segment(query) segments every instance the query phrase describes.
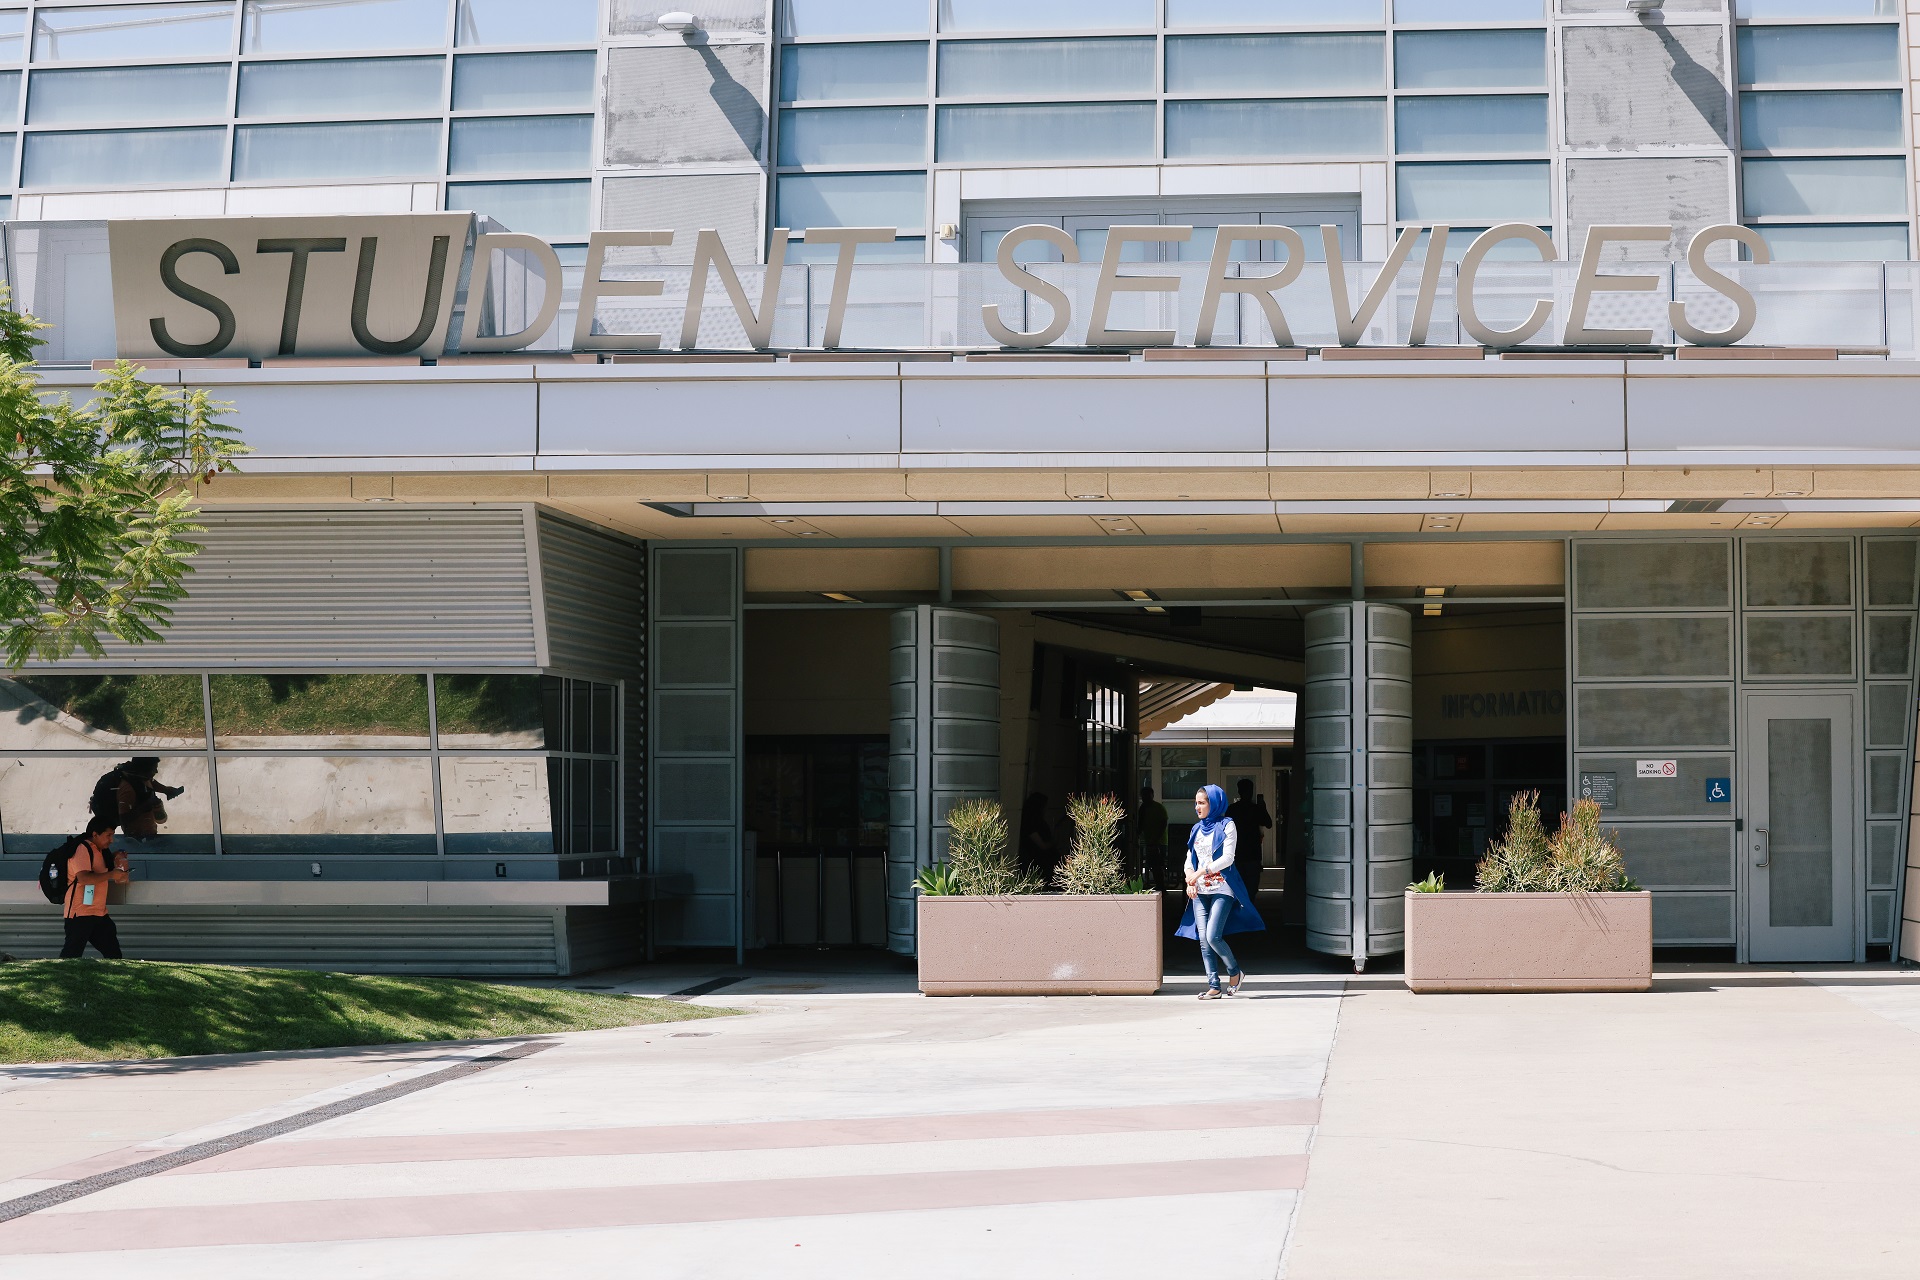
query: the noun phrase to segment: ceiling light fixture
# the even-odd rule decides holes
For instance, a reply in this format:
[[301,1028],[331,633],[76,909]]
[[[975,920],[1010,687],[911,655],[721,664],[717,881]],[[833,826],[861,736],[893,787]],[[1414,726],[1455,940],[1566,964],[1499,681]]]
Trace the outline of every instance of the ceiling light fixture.
[[860,599],[852,595],[838,592],[821,592],[820,594],[830,600],[841,603],[863,603]]
[[795,523],[794,518],[773,518],[770,522],[776,525],[785,525]]
[[1442,605],[1439,600],[1446,595],[1449,588],[1441,587],[1429,587],[1420,589],[1419,594],[1429,601],[1423,607],[1423,616],[1430,617],[1437,617],[1442,616]]
[[748,495],[725,494],[727,495],[719,495],[717,500],[723,502],[740,502],[749,501]]

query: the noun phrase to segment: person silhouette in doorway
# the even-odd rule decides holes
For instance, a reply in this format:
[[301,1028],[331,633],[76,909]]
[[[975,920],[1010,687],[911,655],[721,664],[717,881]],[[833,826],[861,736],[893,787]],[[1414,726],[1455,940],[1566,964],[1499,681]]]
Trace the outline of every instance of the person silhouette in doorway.
[[1273,821],[1264,804],[1255,802],[1252,779],[1242,777],[1237,784],[1238,799],[1227,807],[1227,816],[1235,825],[1237,849],[1235,863],[1249,895],[1258,895],[1264,861],[1264,830],[1273,827]]

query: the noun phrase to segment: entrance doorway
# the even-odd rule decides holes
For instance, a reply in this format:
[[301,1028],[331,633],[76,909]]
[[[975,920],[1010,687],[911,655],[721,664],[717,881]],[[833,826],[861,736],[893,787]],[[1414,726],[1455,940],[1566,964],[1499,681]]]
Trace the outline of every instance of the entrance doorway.
[[1749,959],[1759,962],[1841,962],[1855,960],[1854,909],[1854,697],[1845,693],[1748,695],[1746,708],[1749,792],[1743,844],[1749,863]]

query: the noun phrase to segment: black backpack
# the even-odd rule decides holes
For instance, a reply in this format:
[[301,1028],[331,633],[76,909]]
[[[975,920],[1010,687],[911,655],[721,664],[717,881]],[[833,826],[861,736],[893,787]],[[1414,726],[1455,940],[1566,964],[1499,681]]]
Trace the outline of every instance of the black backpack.
[[78,838],[70,838],[44,857],[39,878],[39,883],[44,896],[52,904],[63,905],[70,886],[69,860],[80,844]]
[[123,778],[121,768],[117,766],[98,779],[90,796],[89,805],[92,816],[117,822],[119,817],[119,799],[118,788]]

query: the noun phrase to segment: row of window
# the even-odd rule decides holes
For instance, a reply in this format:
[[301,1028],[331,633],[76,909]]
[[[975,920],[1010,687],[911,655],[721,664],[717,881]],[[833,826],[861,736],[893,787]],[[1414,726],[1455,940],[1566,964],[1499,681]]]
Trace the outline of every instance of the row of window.
[[[591,50],[469,55],[453,58],[451,80],[446,57],[314,60],[240,63],[236,96],[232,63],[33,70],[25,97],[25,122],[33,126],[91,124],[154,124],[235,117],[243,120],[291,116],[372,116],[431,113],[480,111],[503,112],[593,111],[597,56]],[[23,71],[0,71],[0,120],[19,121]]]
[[[1104,30],[1152,29],[1161,25],[1159,0],[939,0],[931,7],[927,0],[783,0],[782,35],[791,39],[928,34],[931,24],[941,32]],[[1311,0],[1165,0],[1164,27],[1173,29],[1237,26],[1324,26],[1386,23],[1419,24],[1540,23],[1546,19],[1544,0],[1390,0]],[[1875,18],[1897,16],[1894,0],[1735,0],[1735,17],[1742,20]]]
[[591,43],[599,36],[597,0],[324,0],[197,0],[193,2],[38,8],[33,15],[30,45],[25,10],[0,11],[0,61],[25,61],[30,49],[34,63],[170,59],[227,55],[241,54],[296,54],[432,48],[455,46]]
[[[1162,64],[1166,93],[1287,94],[1381,90],[1387,86],[1386,36],[1380,33],[1173,36],[1160,43],[1151,38],[1111,37],[943,42],[937,54],[937,91],[941,97],[1045,96],[1152,93],[1158,89]],[[1393,37],[1393,83],[1402,89],[1540,89],[1546,86],[1545,31],[1519,30],[1400,32]],[[781,98],[789,102],[927,96],[929,61],[926,43],[890,42],[791,45],[782,52]]]

